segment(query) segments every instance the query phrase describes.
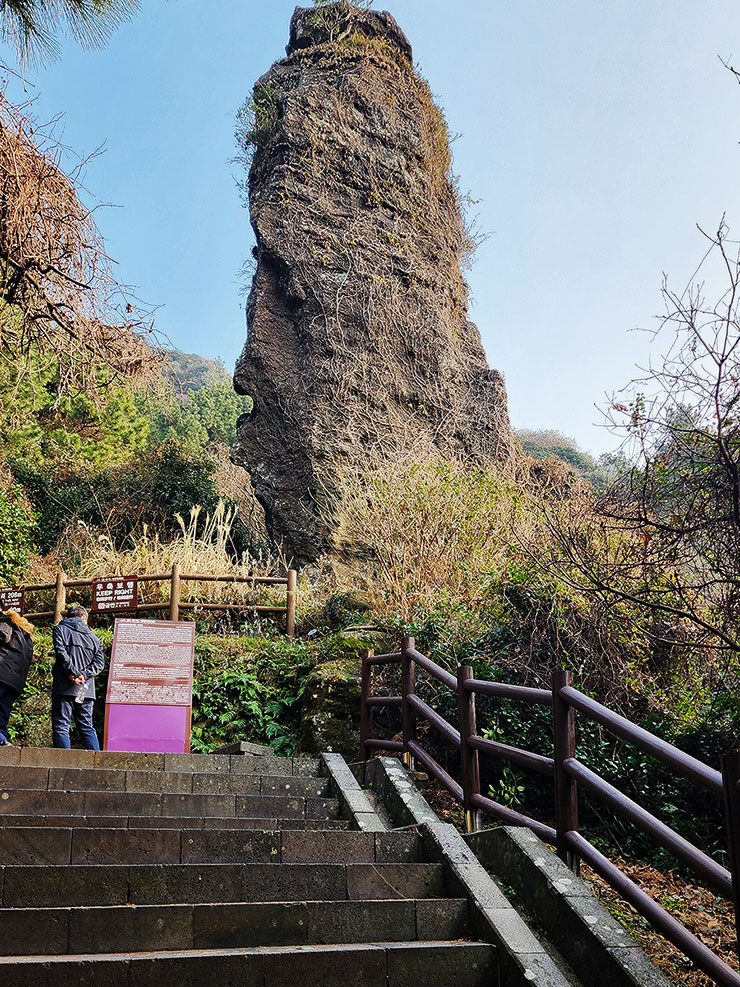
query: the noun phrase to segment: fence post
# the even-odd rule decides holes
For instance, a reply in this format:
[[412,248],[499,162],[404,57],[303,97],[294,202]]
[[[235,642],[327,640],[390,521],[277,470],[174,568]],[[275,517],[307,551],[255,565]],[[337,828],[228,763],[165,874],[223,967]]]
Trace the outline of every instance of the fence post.
[[404,763],[409,770],[413,769],[413,759],[408,746],[410,741],[416,741],[416,712],[408,703],[408,695],[415,695],[415,663],[409,658],[408,649],[415,649],[415,639],[404,635],[401,645],[402,681],[402,723],[404,752],[403,757]]
[[571,685],[572,672],[557,668],[553,675],[553,703],[552,707],[554,744],[555,778],[555,808],[558,854],[577,875],[580,870],[580,863],[576,855],[566,848],[565,839],[566,832],[578,830],[578,798],[577,783],[564,770],[563,763],[566,759],[575,757],[575,711],[560,696],[560,689]]
[[293,569],[289,569],[287,575],[286,610],[286,633],[291,638],[295,637],[296,598],[297,592],[297,572]]
[[361,710],[360,733],[360,761],[366,761],[369,757],[369,751],[366,745],[367,740],[372,736],[373,716],[372,708],[368,705],[367,701],[372,694],[372,667],[368,661],[374,652],[370,649],[364,649],[361,658]]
[[181,569],[179,563],[173,563],[171,573],[170,601],[169,612],[169,621],[179,621],[180,587]]
[[66,607],[66,588],[64,584],[65,576],[65,572],[61,571],[57,573],[55,591],[54,614],[53,620],[54,626],[61,621],[63,613]]
[[730,870],[732,875],[732,887],[735,916],[736,952],[740,958],[740,793],[737,788],[740,781],[740,751],[734,750],[721,758],[723,781]]
[[460,665],[457,670],[460,745],[464,798],[466,832],[471,833],[480,828],[480,813],[472,803],[472,796],[480,794],[479,752],[468,744],[468,738],[477,733],[476,722],[475,693],[464,688],[464,683],[474,677],[472,666]]

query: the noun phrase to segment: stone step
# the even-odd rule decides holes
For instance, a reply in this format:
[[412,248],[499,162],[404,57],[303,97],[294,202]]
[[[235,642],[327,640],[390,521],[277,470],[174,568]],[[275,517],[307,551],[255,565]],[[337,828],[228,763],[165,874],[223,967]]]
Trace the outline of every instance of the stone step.
[[162,950],[223,949],[261,946],[460,939],[468,936],[468,902],[464,899],[401,900],[197,904],[62,908],[0,909],[0,956],[41,954],[48,955],[136,952]]
[[109,816],[39,815],[17,815],[0,813],[0,829],[24,827],[32,827],[110,829],[176,829],[182,832],[205,829],[218,830],[347,830],[351,822],[345,819],[296,819],[225,817]]
[[83,984],[87,987],[162,987],[198,987],[210,983],[231,987],[291,987],[306,982],[328,987],[437,987],[491,987],[498,984],[495,947],[484,943],[431,941],[328,945],[310,947],[281,946],[234,949],[96,955],[42,956],[0,959],[0,980],[5,987],[67,987],[71,984]]
[[261,774],[275,776],[317,776],[321,762],[317,758],[293,757],[209,754],[150,753],[104,751],[66,750],[47,748],[31,748],[1,747],[0,752],[0,765],[82,768],[88,769],[96,768],[132,770],[248,774]]
[[173,864],[4,866],[0,868],[0,884],[3,908],[56,908],[94,906],[245,902],[275,902],[439,898],[445,897],[443,865],[418,863],[404,864],[314,864],[242,863],[238,864]]
[[0,766],[0,792],[8,790],[129,792],[142,793],[254,795],[289,795],[305,797],[326,797],[329,793],[329,779],[309,776],[243,774],[224,772],[195,772],[156,770],[31,766],[16,765]]
[[284,795],[254,795],[164,794],[143,792],[49,791],[34,789],[5,789],[0,792],[0,814],[32,815],[143,816],[197,817],[210,816],[239,817],[331,819],[339,816],[338,800],[319,797],[295,797]]
[[0,865],[170,864],[285,863],[414,863],[420,861],[420,839],[414,832],[379,833],[351,831],[324,832],[291,830],[271,831],[144,829],[22,827],[15,828],[5,827],[0,842]]

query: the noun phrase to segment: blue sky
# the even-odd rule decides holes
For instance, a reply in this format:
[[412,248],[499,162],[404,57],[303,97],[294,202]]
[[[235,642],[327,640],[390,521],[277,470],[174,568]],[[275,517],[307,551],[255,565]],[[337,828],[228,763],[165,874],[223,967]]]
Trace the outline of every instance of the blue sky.
[[[473,298],[471,316],[478,324],[490,363],[506,377],[513,425],[557,428],[597,454],[615,446],[595,406],[636,375],[635,366],[661,347],[633,329],[655,327],[663,272],[683,287],[706,249],[695,224],[715,230],[723,213],[739,234],[740,89],[717,58],[740,54],[740,6],[716,0],[613,0],[609,3],[586,0],[469,0],[456,4],[434,0],[377,0],[376,7],[388,7],[409,36],[422,72],[428,78],[455,134],[454,157],[462,187],[478,200],[479,228],[490,234],[469,277]],[[138,286],[140,296],[156,307],[158,327],[180,349],[222,359],[230,370],[246,335],[239,272],[252,247],[251,228],[236,187],[234,115],[255,81],[283,52],[294,4],[281,0],[143,0],[144,11],[100,52],[85,52],[69,42],[57,63],[27,72],[28,94],[36,97],[35,114],[43,121],[64,112],[64,141],[83,155],[103,145],[106,151],[87,166],[86,185],[97,202],[116,204],[97,213],[121,281]]]

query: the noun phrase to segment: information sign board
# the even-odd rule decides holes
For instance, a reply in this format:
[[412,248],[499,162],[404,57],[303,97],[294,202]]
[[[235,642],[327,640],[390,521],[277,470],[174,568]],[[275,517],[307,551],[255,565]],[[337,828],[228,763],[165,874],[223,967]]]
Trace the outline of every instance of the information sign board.
[[12,609],[21,615],[24,611],[24,600],[25,596],[23,588],[0,588],[0,609],[5,610]]
[[106,701],[105,734],[105,750],[157,752],[188,752],[190,743],[195,626],[194,622],[177,622],[116,618]]
[[136,609],[138,601],[138,582],[136,577],[127,577],[124,578],[97,579],[93,581],[92,601],[91,610],[100,612],[116,610]]

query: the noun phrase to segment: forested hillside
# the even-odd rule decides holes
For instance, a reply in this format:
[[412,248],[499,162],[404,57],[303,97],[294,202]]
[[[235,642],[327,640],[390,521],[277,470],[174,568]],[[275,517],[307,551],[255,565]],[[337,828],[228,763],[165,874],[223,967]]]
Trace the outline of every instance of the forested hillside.
[[[83,526],[87,536],[105,537],[120,545],[146,525],[150,533],[166,538],[178,529],[176,514],[188,518],[191,507],[199,504],[204,514],[213,512],[221,499],[228,507],[240,497],[227,456],[238,416],[251,408],[250,399],[237,396],[222,364],[176,351],[164,351],[160,377],[145,384],[112,383],[94,394],[62,388],[58,360],[36,354],[26,363],[0,363],[0,414],[5,422],[4,441],[0,456],[0,509],[5,520],[5,537],[0,554],[0,581],[7,582],[27,576],[30,557],[54,555],[48,561],[68,565],[75,560],[69,554]],[[248,546],[236,523],[233,533],[233,551],[237,556]]]

